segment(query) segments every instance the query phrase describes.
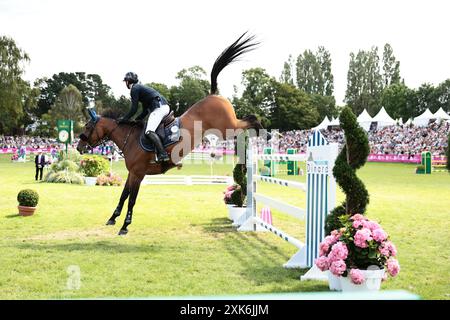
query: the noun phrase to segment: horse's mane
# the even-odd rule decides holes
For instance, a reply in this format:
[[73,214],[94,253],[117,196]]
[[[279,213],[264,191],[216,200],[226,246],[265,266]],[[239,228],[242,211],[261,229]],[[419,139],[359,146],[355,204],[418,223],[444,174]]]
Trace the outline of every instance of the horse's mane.
[[[123,112],[116,110],[108,109],[108,110],[102,113],[101,116],[102,117],[114,120],[118,120],[123,116]],[[127,121],[122,121],[121,124],[129,125],[134,126],[143,127],[144,125],[144,121],[132,120],[125,120]]]

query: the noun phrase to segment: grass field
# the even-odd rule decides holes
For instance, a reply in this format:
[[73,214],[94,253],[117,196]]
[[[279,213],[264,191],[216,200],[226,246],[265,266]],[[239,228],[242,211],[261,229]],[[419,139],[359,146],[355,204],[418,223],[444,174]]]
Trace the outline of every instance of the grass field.
[[[116,236],[125,215],[119,217],[117,226],[104,226],[116,205],[121,192],[121,187],[93,187],[72,185],[39,183],[34,181],[34,163],[11,163],[8,156],[0,156],[0,299],[17,299],[135,297],[228,295],[314,291],[328,291],[328,284],[320,282],[300,282],[299,277],[307,270],[285,270],[282,266],[297,249],[269,233],[238,233],[231,226],[226,208],[222,200],[224,186],[142,186],[135,206],[133,222],[126,237]],[[380,222],[397,246],[401,270],[399,275],[382,284],[382,290],[402,289],[419,295],[424,299],[450,299],[450,175],[446,173],[434,173],[430,175],[415,175],[414,165],[369,163],[358,172],[370,193],[368,216]],[[17,193],[24,188],[34,188],[40,195],[38,210],[34,216],[24,218],[17,215]],[[295,190],[261,183],[261,190],[267,194],[297,205],[304,205],[304,196]],[[304,225],[274,211],[274,224],[299,237],[304,236]],[[168,172],[172,174],[210,174],[209,165],[187,165],[181,170]],[[80,289],[67,287],[72,265],[80,269]],[[232,164],[214,166],[214,174],[231,174]],[[114,163],[114,171],[126,178],[126,172],[123,163]],[[343,200],[343,194],[338,192],[338,201]]]

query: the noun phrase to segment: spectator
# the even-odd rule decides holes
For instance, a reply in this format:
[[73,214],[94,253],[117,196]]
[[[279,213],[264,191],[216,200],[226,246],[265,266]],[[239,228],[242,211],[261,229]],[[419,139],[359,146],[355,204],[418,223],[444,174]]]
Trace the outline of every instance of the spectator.
[[37,182],[38,178],[38,173],[40,177],[39,180],[42,180],[43,173],[43,169],[46,164],[45,154],[44,156],[42,153],[42,151],[39,151],[35,158],[35,164],[36,170],[35,179]]

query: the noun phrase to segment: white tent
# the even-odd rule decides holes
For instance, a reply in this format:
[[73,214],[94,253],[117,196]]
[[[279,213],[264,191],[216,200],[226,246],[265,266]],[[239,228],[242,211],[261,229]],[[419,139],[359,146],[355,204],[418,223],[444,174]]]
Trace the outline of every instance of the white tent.
[[414,118],[414,122],[413,120],[414,125],[419,126],[427,126],[429,122],[429,120],[433,119],[437,119],[436,118],[431,112],[428,108],[422,113],[422,114]]
[[437,111],[436,112],[433,116],[438,120],[436,121],[445,120],[450,120],[450,115],[445,112],[442,108],[442,107]]
[[327,128],[330,124],[331,123],[328,117],[326,115],[325,117],[321,123],[313,129],[327,129]]
[[329,126],[340,126],[340,123],[338,117],[334,118],[333,118],[331,122],[330,121]]
[[357,121],[358,123],[364,130],[369,131],[371,123],[373,122],[373,120],[369,113],[368,113],[366,109],[364,109],[362,113],[357,117]]
[[381,128],[387,126],[395,125],[396,123],[396,121],[389,116],[384,107],[383,106],[375,117],[374,116],[372,122],[377,122],[377,128]]
[[403,124],[406,126],[407,126],[411,125],[412,121],[412,119],[410,118]]

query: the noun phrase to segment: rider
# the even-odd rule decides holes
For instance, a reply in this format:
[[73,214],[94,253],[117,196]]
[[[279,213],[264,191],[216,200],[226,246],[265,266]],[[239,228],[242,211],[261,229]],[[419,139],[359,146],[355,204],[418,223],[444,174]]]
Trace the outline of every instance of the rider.
[[135,120],[143,120],[147,115],[150,112],[146,126],[145,135],[155,146],[158,156],[158,161],[162,162],[171,160],[168,155],[163,146],[161,139],[155,132],[162,119],[170,112],[170,108],[166,99],[156,90],[150,87],[145,86],[139,83],[137,74],[131,72],[127,72],[123,80],[126,84],[127,88],[130,89],[131,99],[131,110],[118,122],[124,122],[129,120],[138,110],[138,103],[141,102],[143,109],[140,115]]

